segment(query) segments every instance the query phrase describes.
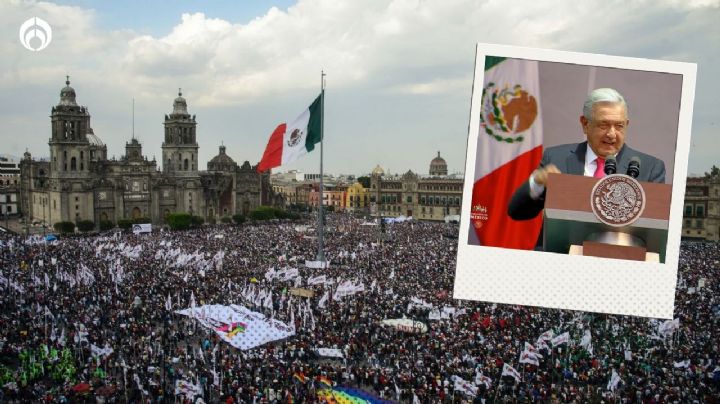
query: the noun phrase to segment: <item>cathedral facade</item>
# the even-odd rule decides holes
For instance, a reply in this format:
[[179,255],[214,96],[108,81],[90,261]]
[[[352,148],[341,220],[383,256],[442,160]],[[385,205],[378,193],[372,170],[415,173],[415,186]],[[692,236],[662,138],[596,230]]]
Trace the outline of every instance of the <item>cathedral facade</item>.
[[142,146],[134,137],[126,143],[125,154],[119,159],[108,159],[107,147],[92,130],[88,109],[76,103],[76,94],[68,79],[60,94],[60,101],[51,111],[50,159],[41,161],[35,160],[26,151],[20,163],[20,204],[24,215],[52,226],[55,222],[89,220],[98,224],[102,221],[116,222],[122,219],[148,218],[155,224],[162,224],[169,213],[184,212],[210,220],[246,213],[261,205],[274,205],[282,202],[273,193],[269,183],[269,173],[259,174],[247,160],[239,166],[226,153],[225,147],[221,145],[219,154],[208,162],[206,172],[199,168],[196,117],[188,113],[187,102],[180,91],[174,101],[172,113],[165,115],[161,165],[143,155]]

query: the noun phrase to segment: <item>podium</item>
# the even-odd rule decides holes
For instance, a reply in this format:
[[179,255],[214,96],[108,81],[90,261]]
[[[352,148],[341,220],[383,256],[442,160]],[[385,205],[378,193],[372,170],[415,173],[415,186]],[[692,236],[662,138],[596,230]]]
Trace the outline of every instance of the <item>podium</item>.
[[[645,194],[645,209],[637,220],[629,225],[618,227],[605,224],[598,219],[591,206],[591,195],[593,188],[599,179],[591,177],[563,174],[549,174],[547,182],[544,215],[544,250],[550,252],[589,255],[610,258],[640,260],[652,260],[652,256],[664,264],[667,242],[672,186],[667,184],[640,182]],[[622,237],[642,240],[643,246],[632,246],[612,244],[594,239],[598,235],[608,234],[619,233]]]

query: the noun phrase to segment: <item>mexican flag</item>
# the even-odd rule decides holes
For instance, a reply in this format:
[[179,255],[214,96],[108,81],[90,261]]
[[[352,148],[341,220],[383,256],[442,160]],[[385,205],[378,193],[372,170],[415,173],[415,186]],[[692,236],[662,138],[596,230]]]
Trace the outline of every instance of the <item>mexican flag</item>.
[[475,175],[470,220],[480,245],[518,249],[534,249],[542,226],[542,215],[528,221],[516,221],[507,216],[508,204],[515,190],[525,182],[540,163],[543,151],[542,122],[540,110],[538,61],[500,58],[487,56],[485,60],[485,71],[482,95],[480,127],[478,135]]
[[256,169],[259,173],[266,170],[293,162],[314,149],[316,144],[320,142],[322,138],[321,120],[322,110],[322,100],[323,94],[321,93],[307,109],[300,114],[295,120],[290,123],[280,123],[271,135],[261,160]]

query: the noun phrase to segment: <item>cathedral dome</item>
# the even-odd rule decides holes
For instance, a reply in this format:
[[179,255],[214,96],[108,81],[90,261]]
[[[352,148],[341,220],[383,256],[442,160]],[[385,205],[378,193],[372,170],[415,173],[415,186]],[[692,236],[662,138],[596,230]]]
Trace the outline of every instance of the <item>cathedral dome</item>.
[[440,156],[440,152],[438,151],[437,157],[433,158],[430,164],[430,168],[429,173],[431,175],[447,175],[447,164],[445,160]]
[[372,170],[372,175],[376,175],[380,176],[384,175],[384,171],[379,164]]
[[60,101],[59,105],[76,106],[76,93],[74,89],[70,86],[69,75],[66,78],[66,86],[61,89],[60,96]]
[[223,145],[219,147],[219,154],[211,159],[208,163],[208,171],[229,171],[233,170],[236,164],[232,158],[226,154],[226,147]]
[[87,134],[88,143],[89,142],[91,146],[101,147],[105,145],[104,144],[99,137],[98,137],[93,133],[91,132]]

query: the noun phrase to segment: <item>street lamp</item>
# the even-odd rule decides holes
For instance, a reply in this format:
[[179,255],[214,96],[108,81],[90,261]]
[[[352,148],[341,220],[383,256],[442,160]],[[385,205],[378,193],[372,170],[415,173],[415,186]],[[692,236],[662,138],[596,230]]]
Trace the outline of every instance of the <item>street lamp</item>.
[[42,225],[43,229],[43,236],[47,235],[46,234],[46,221],[45,206],[49,204],[47,200],[47,196],[43,197],[43,205],[42,203],[43,209],[43,221]]

